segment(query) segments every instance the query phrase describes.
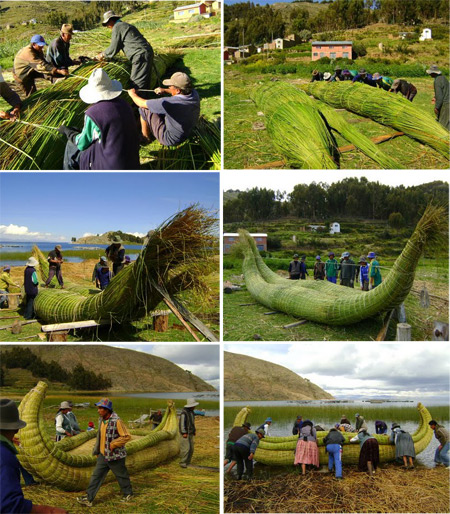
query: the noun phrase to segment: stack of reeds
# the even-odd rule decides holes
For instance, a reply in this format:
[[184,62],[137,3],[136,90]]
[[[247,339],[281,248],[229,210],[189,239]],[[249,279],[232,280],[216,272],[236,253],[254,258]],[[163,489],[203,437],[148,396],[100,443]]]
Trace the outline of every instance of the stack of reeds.
[[425,112],[400,95],[389,94],[383,90],[358,83],[345,82],[334,83],[316,82],[308,84],[303,88],[311,95],[336,108],[344,108],[359,115],[369,118],[381,124],[392,127],[403,132],[408,136],[430,146],[446,157],[449,158],[449,132],[435,120],[433,116]]
[[259,109],[263,111],[266,117],[266,126],[274,145],[293,167],[304,169],[338,169],[337,145],[320,112],[309,97],[298,89],[295,95],[295,100],[290,97],[291,87],[280,82],[267,84],[256,89],[252,96]]
[[[87,441],[95,436],[96,432],[89,432],[65,439],[58,444],[45,432],[43,416],[43,403],[48,385],[44,382],[39,382],[23,399],[19,407],[20,416],[28,425],[19,432],[20,444],[18,457],[21,463],[35,478],[64,490],[69,491],[78,491],[86,489],[96,463],[96,457],[91,454],[92,449],[90,445],[83,446]],[[153,430],[146,436],[134,439],[126,444],[127,456],[127,469],[132,474],[142,470],[156,466],[163,461],[176,456],[179,452],[178,426],[175,406],[173,401],[168,401],[168,407],[162,421],[157,430]],[[109,474],[107,481],[114,479],[113,475]]]
[[[162,299],[158,288],[164,288],[170,296],[191,288],[201,289],[202,277],[206,276],[217,265],[212,250],[215,245],[213,231],[217,221],[215,216],[200,208],[190,207],[172,217],[151,234],[138,257],[135,261],[114,276],[106,289],[96,294],[91,294],[91,289],[71,287],[64,289],[40,289],[34,303],[36,316],[47,323],[59,323],[94,319],[99,322],[110,323],[140,319],[155,308]],[[42,261],[42,256],[37,252],[35,256]]]
[[[77,68],[68,78],[33,94],[24,101],[21,119],[15,122],[7,121],[0,121],[0,141],[1,169],[15,170],[36,169],[62,169],[64,152],[67,139],[56,131],[60,125],[72,126],[82,129],[84,113],[88,106],[79,98],[79,90],[87,84],[87,80],[94,69],[102,67],[112,79],[119,80],[126,88],[128,83],[130,74],[130,62],[124,61],[86,63]],[[166,69],[178,59],[178,54],[165,54],[156,56],[154,61],[159,77],[163,75]],[[152,89],[155,85],[157,80],[156,75],[152,74]],[[123,98],[131,102],[127,94],[123,92]]]
[[407,296],[413,284],[416,266],[427,244],[446,233],[447,227],[445,208],[429,205],[417,225],[411,237],[390,271],[379,286],[367,292],[347,287],[343,287],[326,281],[291,281],[281,277],[266,267],[253,240],[246,230],[239,230],[244,249],[243,273],[248,291],[257,301],[272,309],[313,321],[333,325],[342,325],[354,323],[399,306]]

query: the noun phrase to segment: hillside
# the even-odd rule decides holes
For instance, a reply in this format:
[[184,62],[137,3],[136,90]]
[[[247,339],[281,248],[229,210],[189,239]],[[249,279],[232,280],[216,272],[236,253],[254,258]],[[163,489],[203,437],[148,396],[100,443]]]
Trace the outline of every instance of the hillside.
[[[110,244],[111,238],[114,233],[113,231],[108,231],[103,234],[99,235],[93,235],[89,236],[81,237],[76,240],[75,244]],[[130,244],[135,245],[140,243],[131,240],[136,236],[131,235],[131,237],[126,237],[130,234],[125,233],[121,236],[125,243],[126,244]]]
[[333,396],[308,380],[303,378],[294,372],[282,366],[259,359],[229,352],[224,352],[224,401],[267,400],[302,400],[333,399]]
[[[69,345],[65,346],[37,345],[28,345],[27,348],[45,361],[49,362],[53,360],[60,364],[65,369],[72,370],[79,362],[88,370],[108,376],[113,384],[111,390],[118,392],[186,392],[215,391],[213,387],[188,371],[181,368],[168,360],[138,351],[97,345]],[[12,349],[14,345],[1,345],[0,352]]]
[[309,16],[312,17],[316,15],[319,11],[327,8],[329,4],[325,4],[317,2],[312,3],[307,1],[303,2],[278,2],[271,5],[272,9],[281,11],[283,18],[288,19],[292,11],[292,10],[300,8],[308,12]]

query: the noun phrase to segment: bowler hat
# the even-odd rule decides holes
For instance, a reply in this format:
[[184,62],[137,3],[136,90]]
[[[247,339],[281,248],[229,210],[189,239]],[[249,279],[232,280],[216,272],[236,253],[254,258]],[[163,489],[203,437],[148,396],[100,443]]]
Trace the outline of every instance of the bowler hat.
[[18,408],[16,404],[13,400],[7,399],[0,399],[0,430],[17,430],[25,427],[27,423],[19,418],[19,413]]
[[392,430],[396,428],[400,428],[400,425],[399,424],[394,422],[393,424],[392,422],[391,428]]
[[251,424],[248,422],[244,422],[246,423],[243,423],[242,427],[245,427],[249,429],[251,428]]
[[254,432],[257,433],[261,434],[263,438],[265,437],[265,433],[264,429],[258,429]]

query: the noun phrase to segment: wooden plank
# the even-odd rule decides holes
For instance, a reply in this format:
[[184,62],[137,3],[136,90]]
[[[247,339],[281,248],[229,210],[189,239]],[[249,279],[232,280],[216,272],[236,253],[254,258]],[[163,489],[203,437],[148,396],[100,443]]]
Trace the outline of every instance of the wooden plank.
[[[27,325],[29,324],[39,322],[36,320],[28,320],[21,323],[21,326]],[[12,328],[14,324],[9,325],[0,327],[0,330],[3,330]]]
[[267,315],[271,315],[280,313],[280,311],[271,311],[269,312],[265,312],[262,314]]
[[384,341],[389,327],[390,322],[394,312],[395,312],[395,309],[392,309],[391,311],[386,314],[383,323],[382,327],[379,332],[377,336],[376,341]]
[[2,296],[22,296],[22,293],[2,293]]
[[258,303],[256,302],[252,303],[249,303],[239,304],[239,306],[247,306],[258,305]]
[[17,340],[22,341],[30,339],[37,337],[41,336],[40,335],[39,333],[34,335],[24,337]]
[[88,328],[93,327],[101,325],[93,320],[88,320],[86,321],[82,321],[63,323],[57,324],[43,325],[41,328],[42,331],[46,333],[51,332],[55,332],[59,331],[75,329],[80,328]]
[[165,298],[164,297],[164,301],[172,311],[175,315],[185,327],[198,343],[200,340],[197,335],[184,319],[183,317],[173,303],[169,300]]
[[287,161],[283,160],[279,160],[259,165],[255,165],[244,169],[268,169],[276,167],[285,166]]
[[[396,132],[391,134],[379,136],[372,138],[370,140],[376,144],[379,144],[390,140],[400,136],[403,136],[405,134],[402,132]],[[355,150],[356,149],[355,145],[347,145],[338,148],[339,152],[343,153]]]
[[0,322],[1,320],[12,319],[17,319],[21,317],[19,316],[7,316],[3,317],[0,317]]
[[305,324],[308,321],[306,320],[301,320],[290,324],[284,325],[283,328],[286,329],[292,328],[297,326]]

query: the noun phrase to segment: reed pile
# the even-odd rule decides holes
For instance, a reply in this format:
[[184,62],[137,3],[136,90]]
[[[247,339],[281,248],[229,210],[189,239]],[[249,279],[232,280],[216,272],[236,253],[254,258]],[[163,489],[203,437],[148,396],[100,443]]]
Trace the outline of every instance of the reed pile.
[[383,90],[358,83],[352,83],[344,81],[338,83],[316,82],[305,85],[304,89],[316,98],[336,108],[344,108],[359,115],[369,118],[381,124],[392,127],[403,132],[408,136],[430,146],[449,159],[449,132],[435,120],[433,116],[420,109],[400,95],[390,94]]
[[299,475],[297,471],[285,472],[265,478],[255,478],[251,482],[226,480],[224,484],[224,512],[242,513],[259,512],[284,513],[288,512],[329,513],[367,512],[386,513],[448,513],[449,498],[448,471],[444,468],[429,469],[422,467],[413,470],[405,471],[389,463],[379,468],[372,480],[367,474],[359,472],[353,467],[344,466],[344,480],[336,481],[334,475],[312,472],[303,477]]
[[[131,66],[129,61],[124,61],[86,63],[77,68],[71,75],[64,80],[34,93],[24,101],[21,119],[15,122],[7,121],[0,121],[0,153],[1,157],[0,168],[9,170],[46,169],[62,169],[64,152],[67,138],[56,131],[60,125],[73,126],[81,129],[83,125],[84,115],[87,106],[79,97],[79,90],[87,84],[87,80],[94,69],[103,68],[112,79],[119,80],[126,89],[129,79]],[[160,77],[180,56],[175,54],[156,55],[154,61]],[[153,73],[151,88],[155,88],[157,77]],[[129,101],[128,96],[124,91],[123,97]]]
[[[139,319],[155,309],[162,299],[159,287],[174,296],[184,290],[191,289],[203,290],[201,279],[218,266],[212,251],[215,246],[215,238],[213,234],[217,221],[215,216],[198,207],[188,207],[165,222],[149,236],[136,261],[127,266],[114,277],[106,289],[93,295],[90,288],[78,288],[69,283],[67,289],[40,289],[34,303],[36,316],[47,323],[59,323],[92,319],[104,323],[118,323]],[[45,278],[46,269],[43,265],[41,278]],[[42,261],[42,257],[36,251],[35,256]]]

